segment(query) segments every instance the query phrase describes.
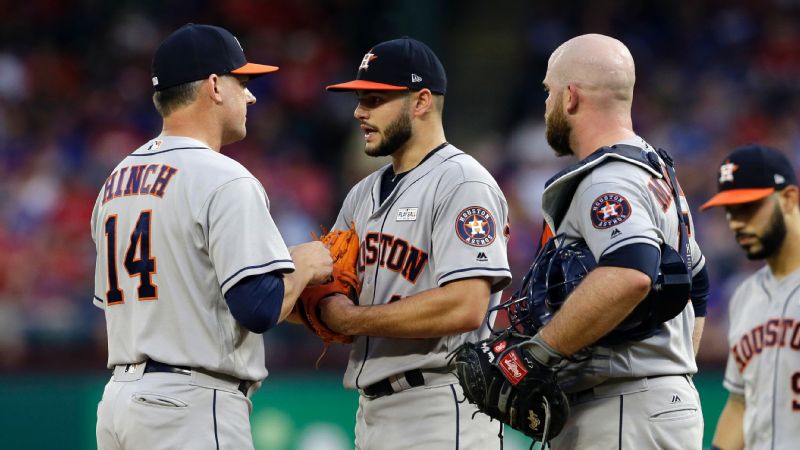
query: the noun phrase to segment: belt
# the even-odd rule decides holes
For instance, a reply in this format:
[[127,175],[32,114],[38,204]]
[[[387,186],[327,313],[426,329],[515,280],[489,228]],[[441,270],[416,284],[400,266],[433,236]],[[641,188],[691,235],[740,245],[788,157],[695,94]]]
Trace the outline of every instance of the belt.
[[[185,375],[191,375],[193,369],[188,367],[170,365],[156,361],[151,359],[147,361],[144,371],[144,373],[173,373]],[[253,383],[252,381],[240,380],[239,384],[237,388],[244,396],[247,396],[248,391]]]
[[[665,374],[635,378],[611,378],[600,384],[590,388],[575,392],[566,394],[570,405],[573,405],[608,396],[615,395],[622,395],[647,390],[646,380],[672,376],[688,378],[689,374]],[[597,395],[598,387],[603,391],[607,391],[606,394]],[[633,383],[640,383],[640,386],[633,386]],[[619,389],[615,388],[619,385]]]
[[[390,395],[403,390],[414,387],[423,386],[425,382],[421,369],[413,369],[397,375],[391,376],[366,387],[362,391],[363,395],[372,399]],[[398,390],[393,386],[398,385]]]

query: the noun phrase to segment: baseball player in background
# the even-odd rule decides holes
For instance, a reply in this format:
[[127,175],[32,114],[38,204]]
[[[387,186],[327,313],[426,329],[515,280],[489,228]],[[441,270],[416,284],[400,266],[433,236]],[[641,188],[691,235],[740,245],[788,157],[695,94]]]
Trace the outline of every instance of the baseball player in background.
[[507,202],[494,179],[477,161],[446,141],[441,120],[447,83],[444,69],[438,57],[424,43],[406,37],[377,44],[361,60],[356,80],[327,87],[332,91],[354,91],[358,102],[354,114],[361,127],[367,156],[390,156],[392,162],[359,182],[347,195],[333,228],[345,229],[353,222],[361,242],[358,270],[363,283],[357,306],[342,294],[323,299],[322,318],[334,331],[355,336],[343,385],[361,392],[356,422],[356,449],[500,449],[500,426],[463,399],[463,393],[448,365],[448,354],[467,340],[480,340],[490,334],[484,319],[488,307],[498,304],[501,291],[512,279],[507,260]]
[[[570,399],[571,415],[562,433],[551,442],[553,449],[701,449],[703,424],[699,397],[690,376],[697,371],[692,341],[698,315],[702,317],[708,285],[703,258],[693,238],[688,240],[694,278],[691,307],[685,302],[679,315],[661,324],[650,338],[605,346],[596,342],[613,330],[649,294],[660,265],[660,250],[664,243],[678,250],[682,223],[688,222],[688,206],[682,196],[667,194],[681,189],[667,177],[665,159],[633,131],[631,111],[635,74],[633,57],[623,43],[607,36],[592,34],[569,39],[551,54],[543,83],[548,95],[545,106],[546,138],[557,155],[575,155],[581,162],[552,178],[543,195],[543,210],[547,221],[546,234],[564,234],[568,243],[583,239],[597,262],[597,267],[588,273],[550,321],[534,337],[529,348],[533,357],[543,365],[567,364],[559,374],[559,383]],[[645,157],[645,162],[597,159],[604,148],[614,154],[612,146],[624,146]],[[581,360],[566,363],[562,360],[583,350]],[[582,175],[569,189],[562,189],[575,174]]]
[[724,206],[729,227],[749,260],[766,260],[766,266],[746,279],[738,288],[729,303],[729,352],[724,385],[731,393],[719,420],[713,441],[714,449],[794,449],[800,445],[800,306],[800,194],[795,173],[788,159],[778,150],[758,145],[751,145],[734,150],[719,167],[719,193],[701,207]]
[[174,32],[158,46],[153,61],[154,105],[163,118],[163,132],[124,158],[108,177],[97,198],[92,217],[92,235],[97,251],[94,303],[105,311],[108,339],[108,367],[114,371],[98,406],[97,443],[99,449],[253,449],[249,418],[251,403],[248,397],[267,375],[261,334],[286,317],[306,284],[323,282],[331,273],[331,258],[322,243],[314,242],[287,249],[271,217],[268,198],[261,184],[244,167],[219,152],[222,146],[245,138],[246,108],[257,100],[246,87],[250,78],[275,71],[277,67],[248,63],[237,39],[225,29],[213,26],[188,24]]

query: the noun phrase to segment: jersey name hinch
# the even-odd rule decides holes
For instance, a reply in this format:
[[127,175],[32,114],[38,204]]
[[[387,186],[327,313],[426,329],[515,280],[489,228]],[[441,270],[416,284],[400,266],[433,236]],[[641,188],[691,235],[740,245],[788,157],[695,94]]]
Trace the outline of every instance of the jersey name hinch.
[[775,347],[782,348],[788,346],[794,350],[800,350],[800,322],[792,318],[773,318],[764,323],[760,324],[741,336],[738,342],[730,348],[740,374],[744,371],[753,358],[761,354],[764,349]]
[[164,164],[142,164],[140,165],[124,166],[113,172],[107,179],[104,185],[103,192],[103,205],[111,200],[122,196],[139,195],[152,195],[159,198],[163,197],[165,189],[172,178],[179,170]]
[[428,253],[412,245],[405,239],[384,233],[369,232],[361,242],[357,265],[358,272],[363,273],[367,267],[377,264],[390,270],[399,273],[407,280],[414,284],[422,272],[428,261]]

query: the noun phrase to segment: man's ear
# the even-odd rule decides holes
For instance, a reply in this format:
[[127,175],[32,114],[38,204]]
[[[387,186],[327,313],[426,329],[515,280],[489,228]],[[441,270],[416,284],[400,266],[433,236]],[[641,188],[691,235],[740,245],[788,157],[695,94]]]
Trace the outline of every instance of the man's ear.
[[798,186],[790,185],[783,189],[780,193],[780,202],[781,208],[784,214],[789,214],[794,208],[800,208],[800,189]]
[[432,93],[429,89],[425,88],[426,89],[422,89],[415,94],[412,101],[413,107],[413,116],[420,116],[425,114],[430,111],[435,109],[434,101],[434,97]]
[[563,97],[563,108],[566,113],[573,114],[577,111],[580,97],[578,89],[574,84],[568,84],[565,89]]
[[210,74],[206,80],[207,82],[204,87],[204,93],[210,97],[215,103],[222,103],[223,98],[222,97],[220,85],[222,79],[219,75],[215,74]]

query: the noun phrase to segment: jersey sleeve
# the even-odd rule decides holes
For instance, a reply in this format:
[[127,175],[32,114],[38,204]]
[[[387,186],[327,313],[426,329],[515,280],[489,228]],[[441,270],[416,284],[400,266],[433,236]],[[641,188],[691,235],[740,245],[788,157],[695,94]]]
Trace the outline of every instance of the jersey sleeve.
[[[706,261],[701,249],[695,238],[696,234],[694,227],[694,222],[690,212],[685,207],[685,217],[689,220],[690,242],[690,248],[692,259],[692,276],[696,275],[704,268]],[[681,197],[682,204],[685,204],[686,200],[685,198]]]
[[742,310],[736,307],[738,297],[743,287],[739,286],[730,300],[728,307],[729,328],[728,337],[728,356],[724,376],[723,385],[730,393],[745,396],[745,381],[736,361],[736,356],[732,350],[733,344],[737,339],[733,331],[736,323],[734,315]]
[[744,396],[745,390],[744,380],[736,365],[733,355],[729,353],[724,376],[723,385],[729,392],[739,395]]
[[480,277],[488,277],[492,279],[492,293],[501,290],[511,282],[511,276],[507,255],[507,243],[509,235],[508,222],[508,209],[505,199],[494,189],[485,183],[477,182],[467,182],[459,185],[435,207],[432,240],[434,270],[438,286],[458,279]]
[[654,218],[651,214],[650,206],[643,188],[634,181],[619,179],[612,182],[592,183],[577,193],[577,208],[579,232],[598,261],[603,256],[631,244],[641,243],[652,245],[660,249],[662,239]]
[[223,294],[244,277],[271,272],[284,272],[294,270],[294,266],[287,248],[270,214],[267,196],[259,182],[252,178],[238,178],[223,185],[212,194],[207,204],[207,239],[210,257]]
[[356,193],[359,186],[357,185],[350,190],[342,204],[342,206],[338,215],[336,221],[331,229],[337,229],[346,230],[354,220],[355,212],[355,203]]
[[100,203],[99,196],[93,208],[90,224],[92,240],[94,241],[97,254],[95,268],[95,274],[94,293],[92,301],[94,305],[101,309],[105,310],[106,307],[104,291],[108,289],[107,258],[106,252],[101,253],[105,246],[98,243],[98,239],[102,239],[99,230],[99,221],[102,220],[98,217],[99,211],[99,207]]

